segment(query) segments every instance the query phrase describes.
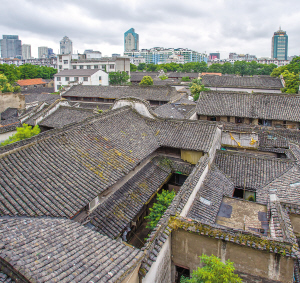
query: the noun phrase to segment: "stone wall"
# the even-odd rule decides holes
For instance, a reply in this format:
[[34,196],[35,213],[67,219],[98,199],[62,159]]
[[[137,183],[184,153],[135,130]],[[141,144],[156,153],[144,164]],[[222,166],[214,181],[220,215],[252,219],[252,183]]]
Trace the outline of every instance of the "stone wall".
[[[176,265],[189,267],[190,271],[194,270],[200,266],[199,256],[203,254],[218,256],[224,262],[229,259],[234,262],[234,264],[236,271],[248,274],[255,276],[269,280],[268,282],[275,280],[288,283],[293,281],[294,260],[290,258],[281,256],[278,254],[257,250],[247,247],[205,236],[202,236],[179,229],[172,232],[172,259],[174,264]],[[245,282],[251,282],[250,280]]]
[[19,93],[0,93],[0,113],[4,111],[6,109],[10,107],[11,108],[25,109],[25,96]]

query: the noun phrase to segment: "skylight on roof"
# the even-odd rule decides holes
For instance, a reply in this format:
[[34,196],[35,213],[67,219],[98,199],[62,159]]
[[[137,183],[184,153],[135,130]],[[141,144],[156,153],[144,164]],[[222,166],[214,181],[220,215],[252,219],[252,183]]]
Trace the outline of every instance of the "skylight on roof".
[[200,203],[201,201],[204,205],[205,204],[209,206],[211,205],[211,201],[208,200],[202,197],[200,197],[199,201],[200,199]]

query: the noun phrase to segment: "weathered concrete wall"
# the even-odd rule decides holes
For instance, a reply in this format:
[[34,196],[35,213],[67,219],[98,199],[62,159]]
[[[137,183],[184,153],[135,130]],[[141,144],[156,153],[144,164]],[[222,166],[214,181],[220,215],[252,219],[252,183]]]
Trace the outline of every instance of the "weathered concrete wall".
[[0,93],[0,112],[2,112],[9,107],[14,108],[24,109],[25,107],[25,96],[19,93]]
[[213,254],[221,258],[223,262],[229,259],[234,262],[234,265],[237,271],[265,278],[272,280],[276,280],[288,283],[293,281],[293,277],[294,263],[293,259],[275,254],[257,250],[247,247],[216,239],[187,232],[180,229],[172,232],[172,259],[175,265],[188,266],[191,272],[200,266],[199,256],[203,254],[209,255]]
[[171,283],[171,234],[169,237],[162,247],[162,248],[156,260],[152,265],[149,271],[145,277],[142,281],[144,283]]
[[8,132],[0,134],[0,143],[8,139],[8,138],[18,132],[16,131],[11,131],[9,132]]
[[[222,145],[227,146],[235,147],[239,147],[237,143],[238,142],[239,142],[241,147],[243,147],[257,149],[259,145],[258,138],[258,134],[254,133],[244,133],[222,132],[222,142],[221,140]],[[250,144],[252,140],[252,139],[256,141],[254,144]],[[232,136],[234,139],[234,140],[230,137]]]
[[203,152],[196,151],[186,150],[181,149],[181,159],[188,162],[192,164],[197,164],[197,163],[202,156],[203,156]]
[[291,214],[289,215],[291,223],[293,227],[293,230],[297,237],[300,237],[300,215],[295,214]]
[[120,282],[123,283],[139,283],[139,276],[138,272],[140,267],[140,263],[123,281]]

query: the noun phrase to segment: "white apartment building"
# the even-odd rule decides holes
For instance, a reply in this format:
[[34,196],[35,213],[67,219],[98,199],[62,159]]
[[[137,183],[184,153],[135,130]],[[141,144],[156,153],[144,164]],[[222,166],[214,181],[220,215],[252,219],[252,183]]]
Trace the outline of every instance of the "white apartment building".
[[97,58],[87,59],[85,54],[61,54],[57,56],[58,73],[64,70],[74,70],[78,69],[83,70],[87,69],[90,70],[97,69],[102,70],[108,73],[110,72],[123,71],[130,75],[130,58],[126,57],[109,57]]
[[48,58],[48,47],[42,46],[43,47],[38,47],[38,57],[39,59],[44,58]]
[[95,85],[99,86],[100,85],[107,86],[109,85],[109,81],[108,74],[105,72],[101,70],[95,69],[66,69],[68,70],[63,70],[58,73],[54,75],[54,79],[55,91],[56,93],[60,88],[62,86],[68,86],[80,84],[85,85],[91,85],[89,86]]
[[22,47],[22,59],[24,60],[31,59],[31,45],[27,44],[23,44]]

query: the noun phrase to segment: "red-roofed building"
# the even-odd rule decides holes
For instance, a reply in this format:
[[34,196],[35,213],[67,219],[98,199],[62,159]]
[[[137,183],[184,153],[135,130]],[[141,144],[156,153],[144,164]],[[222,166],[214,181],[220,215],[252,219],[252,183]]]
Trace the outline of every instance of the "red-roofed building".
[[17,83],[21,88],[23,90],[25,90],[29,88],[46,87],[48,83],[41,78],[35,78],[37,79],[32,79],[18,80]]

